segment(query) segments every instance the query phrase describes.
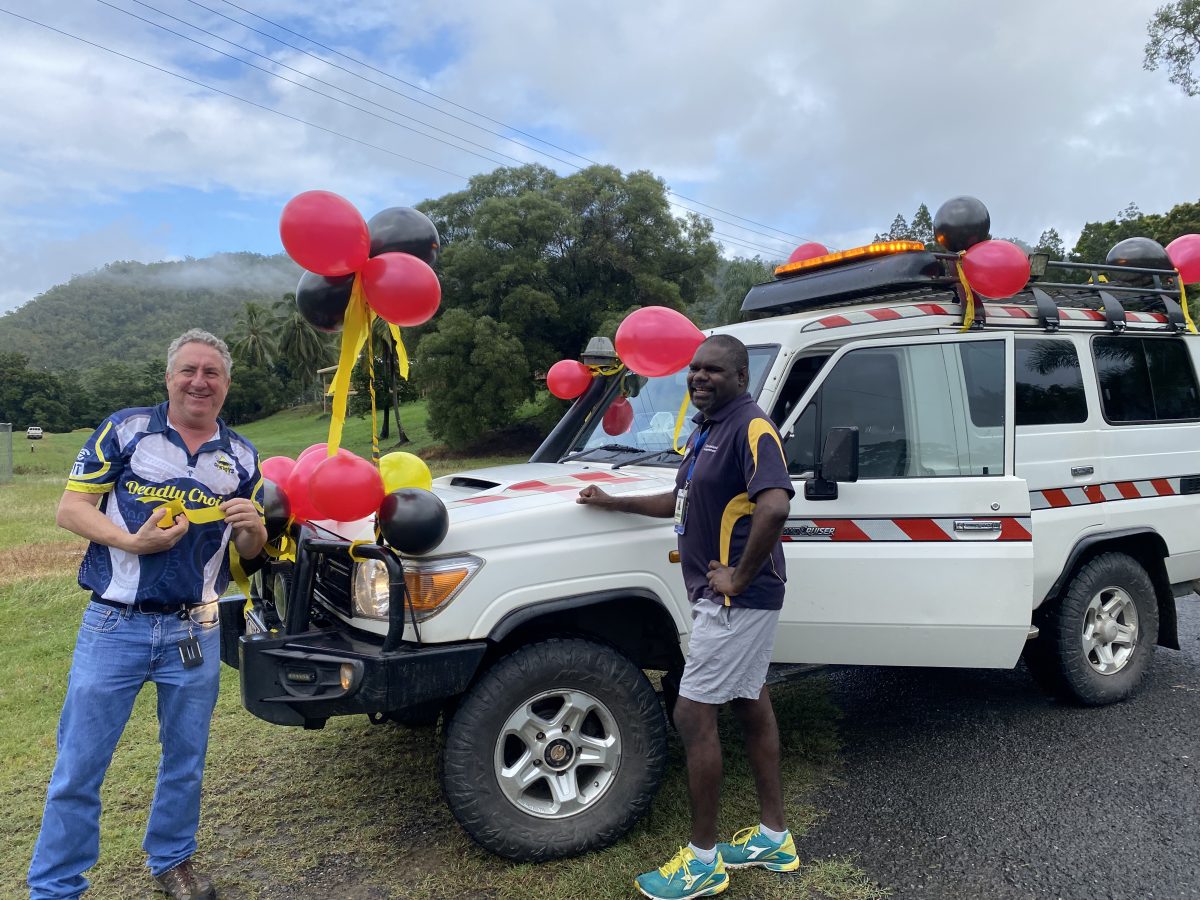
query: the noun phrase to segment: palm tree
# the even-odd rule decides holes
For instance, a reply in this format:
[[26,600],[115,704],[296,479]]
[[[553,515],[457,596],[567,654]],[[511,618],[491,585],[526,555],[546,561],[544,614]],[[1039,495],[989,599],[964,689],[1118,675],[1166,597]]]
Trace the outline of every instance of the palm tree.
[[399,381],[398,359],[395,344],[386,322],[380,318],[376,318],[372,325],[372,344],[377,359],[382,359],[382,372],[376,372],[377,378],[381,378],[387,394],[387,401],[383,406],[384,418],[380,438],[388,438],[390,433],[390,417],[394,409],[396,426],[396,446],[410,442],[400,421]]
[[296,306],[294,293],[287,293],[274,304],[275,316],[275,337],[279,356],[293,374],[300,378],[303,384],[313,387],[318,385],[316,370],[329,362],[331,355],[330,342],[327,337],[312,326],[301,314]]
[[257,303],[248,302],[237,316],[232,337],[231,352],[252,368],[267,368],[271,363],[276,353],[276,345],[274,337],[275,321],[269,310]]

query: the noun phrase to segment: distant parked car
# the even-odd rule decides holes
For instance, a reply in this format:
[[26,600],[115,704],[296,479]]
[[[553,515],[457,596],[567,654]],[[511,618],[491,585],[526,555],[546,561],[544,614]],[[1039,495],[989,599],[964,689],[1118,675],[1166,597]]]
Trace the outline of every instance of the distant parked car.
[[27,439],[32,440],[39,440],[43,438],[43,429],[38,426],[28,426],[26,433]]

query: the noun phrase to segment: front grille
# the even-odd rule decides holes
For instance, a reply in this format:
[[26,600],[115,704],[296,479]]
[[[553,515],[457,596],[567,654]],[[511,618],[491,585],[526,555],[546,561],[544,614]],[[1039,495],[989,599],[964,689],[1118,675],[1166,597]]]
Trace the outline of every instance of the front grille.
[[314,593],[317,599],[337,611],[347,616],[352,616],[351,581],[353,564],[349,559],[337,556],[322,555],[316,565],[314,580]]

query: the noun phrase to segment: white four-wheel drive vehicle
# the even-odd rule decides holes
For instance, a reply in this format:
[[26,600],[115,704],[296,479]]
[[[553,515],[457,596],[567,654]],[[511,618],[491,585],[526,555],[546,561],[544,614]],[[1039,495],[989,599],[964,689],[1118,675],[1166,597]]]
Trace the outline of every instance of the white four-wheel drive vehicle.
[[[722,328],[750,347],[750,391],[780,426],[796,490],[784,536],[789,582],[775,649],[776,663],[1012,668],[1022,656],[1040,684],[1088,705],[1122,700],[1137,687],[1158,645],[1177,648],[1175,599],[1200,572],[1200,400],[1196,371],[1200,339],[1187,332],[1170,272],[1034,263],[1035,279],[1009,302],[982,304],[967,331],[953,258],[909,244],[883,244],[792,266],[749,292],[742,310],[758,318]],[[688,644],[689,616],[670,523],[576,505],[578,489],[596,483],[611,493],[671,490],[679,457],[673,449],[686,374],[651,379],[620,371],[596,377],[527,464],[466,472],[434,481],[452,519],[447,539],[425,558],[406,558],[374,544],[349,549],[349,539],[309,525],[300,530],[298,560],[263,570],[252,615],[223,603],[223,657],[240,670],[244,705],[274,724],[320,727],[329,716],[366,713],[375,721],[417,722],[444,714],[443,786],[455,816],[478,843],[504,857],[540,861],[613,843],[645,812],[659,784],[665,764],[666,716],[646,672],[658,670],[668,707]],[[622,434],[605,433],[603,412],[620,396],[633,406],[633,424]]]

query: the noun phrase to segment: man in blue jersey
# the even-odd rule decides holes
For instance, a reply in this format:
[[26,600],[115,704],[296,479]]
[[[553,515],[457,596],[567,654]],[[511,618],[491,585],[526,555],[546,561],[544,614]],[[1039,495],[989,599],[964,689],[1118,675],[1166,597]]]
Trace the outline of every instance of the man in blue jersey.
[[[780,540],[793,492],[778,431],[748,393],[748,357],[744,344],[727,334],[707,338],[694,355],[687,378],[690,399],[699,412],[673,491],[655,495],[612,496],[593,485],[582,490],[578,502],[607,509],[675,519],[684,581],[692,609],[692,634],[673,719],[685,746],[692,817],[691,842],[660,868],[638,876],[634,883],[641,893],[656,900],[683,900],[722,893],[728,886],[727,868],[762,866],[774,871],[794,871],[799,865],[794,842],[784,823],[778,728],[765,683],[785,587],[784,560]],[[742,727],[748,758],[755,777],[761,823],[738,832],[730,842],[717,843],[716,823],[723,767],[716,712],[728,701]]]
[[155,682],[162,756],[143,847],[153,879],[161,890],[178,900],[216,897],[211,880],[193,868],[203,768],[219,676],[219,627],[216,601],[230,580],[229,543],[241,557],[256,557],[267,539],[262,513],[262,488],[255,448],[217,418],[229,389],[232,363],[226,344],[207,332],[191,329],[168,348],[166,374],[167,402],[155,407],[125,409],[109,416],[86,442],[73,467],[57,512],[58,525],[90,540],[79,573],[79,584],[91,594],[77,638],[58,734],[58,753],[28,877],[32,898],[77,898],[89,885],[83,873],[99,859],[100,786],[137,695],[145,682]]

